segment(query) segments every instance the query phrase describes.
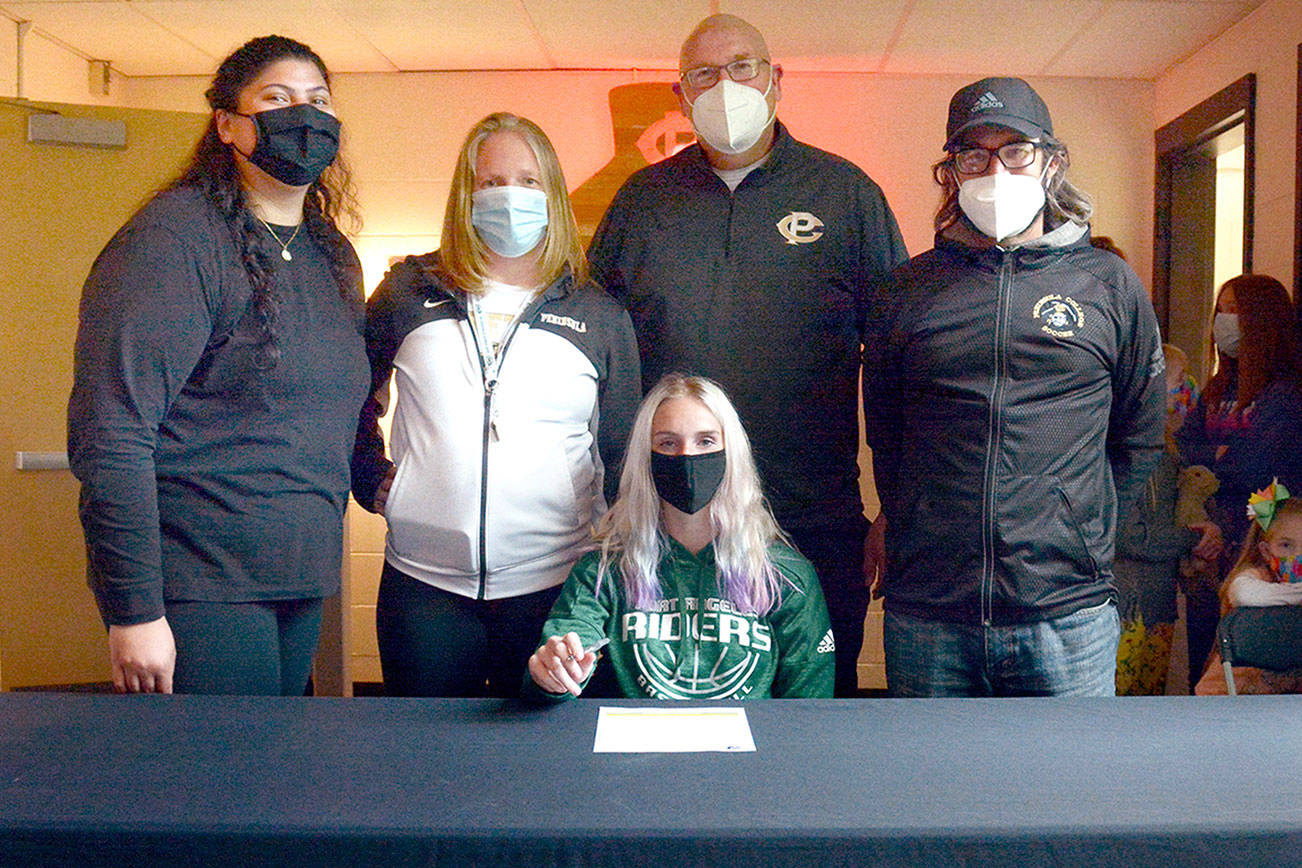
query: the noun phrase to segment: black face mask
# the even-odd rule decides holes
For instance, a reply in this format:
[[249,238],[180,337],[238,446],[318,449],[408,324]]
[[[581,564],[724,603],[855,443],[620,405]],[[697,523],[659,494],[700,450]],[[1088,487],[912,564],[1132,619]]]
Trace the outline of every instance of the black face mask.
[[305,103],[283,108],[268,110],[249,115],[239,115],[253,120],[257,134],[257,143],[252,153],[244,156],[272,177],[288,185],[301,186],[313,183],[334,160],[338,153],[341,125],[337,118]]
[[723,478],[726,467],[726,458],[724,449],[713,452],[691,455],[666,455],[652,451],[651,456],[651,473],[658,493],[661,498],[682,512],[689,514],[696,514],[711,501]]

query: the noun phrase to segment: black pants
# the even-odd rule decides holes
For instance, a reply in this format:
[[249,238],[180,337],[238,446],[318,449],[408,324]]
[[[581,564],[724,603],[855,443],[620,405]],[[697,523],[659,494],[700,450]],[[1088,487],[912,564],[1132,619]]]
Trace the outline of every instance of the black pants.
[[864,539],[869,525],[862,515],[858,520],[823,526],[799,528],[784,528],[796,547],[815,566],[827,604],[836,647],[834,695],[838,697],[854,697],[858,689],[858,660],[863,644],[864,623],[870,599],[870,590],[865,586],[862,569]]
[[168,601],[164,611],[176,643],[177,657],[173,681],[174,692],[196,694],[303,696],[308,681],[319,638],[323,600],[317,598],[300,600],[232,603],[203,601]]
[[492,600],[477,600],[441,590],[402,573],[386,562],[383,569],[377,598],[376,627],[385,692],[391,696],[436,696],[440,697],[515,696],[520,692],[528,659],[541,642],[541,628],[560,591],[560,586],[521,596]]

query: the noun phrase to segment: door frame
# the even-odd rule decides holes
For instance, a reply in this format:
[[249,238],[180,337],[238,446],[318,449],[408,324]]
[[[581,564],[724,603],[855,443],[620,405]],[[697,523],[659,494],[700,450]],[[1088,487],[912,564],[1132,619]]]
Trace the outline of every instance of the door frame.
[[[1255,176],[1255,119],[1256,75],[1249,73],[1155,131],[1154,251],[1152,289],[1154,307],[1164,336],[1168,331],[1170,298],[1172,167],[1181,154],[1204,143],[1239,123],[1244,125],[1244,168],[1243,273],[1252,271]],[[1298,207],[1302,209],[1302,168],[1298,169]],[[1295,283],[1297,270],[1302,261],[1302,245],[1295,251]],[[1302,82],[1302,45],[1299,45],[1299,81]],[[1302,228],[1295,232],[1295,246],[1302,244]],[[1302,134],[1302,107],[1300,109],[1299,130]]]

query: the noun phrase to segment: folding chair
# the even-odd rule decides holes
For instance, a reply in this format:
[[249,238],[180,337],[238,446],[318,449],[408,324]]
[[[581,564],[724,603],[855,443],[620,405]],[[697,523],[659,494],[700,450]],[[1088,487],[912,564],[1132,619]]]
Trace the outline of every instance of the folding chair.
[[1302,668],[1302,606],[1239,607],[1226,614],[1217,627],[1217,636],[1229,696],[1237,695],[1232,669],[1234,665],[1255,667],[1260,669],[1278,671]]

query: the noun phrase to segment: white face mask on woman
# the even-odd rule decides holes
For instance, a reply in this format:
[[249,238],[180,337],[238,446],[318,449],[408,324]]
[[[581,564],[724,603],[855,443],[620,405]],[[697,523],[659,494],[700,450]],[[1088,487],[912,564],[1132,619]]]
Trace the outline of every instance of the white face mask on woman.
[[766,100],[772,86],[772,72],[768,84],[763,92],[736,82],[725,76],[715,85],[703,93],[691,105],[691,122],[698,136],[716,150],[726,154],[737,154],[745,152],[756,144],[775,116],[775,107],[771,111]]
[[1045,191],[1041,179],[1033,175],[997,172],[963,181],[960,186],[958,200],[962,211],[981,232],[997,241],[1019,234],[1027,229],[1044,208],[1046,201]]
[[1237,358],[1241,337],[1239,318],[1237,314],[1217,312],[1214,316],[1212,329],[1214,342],[1221,353],[1230,358]]
[[547,195],[541,190],[512,186],[486,187],[473,193],[471,221],[485,245],[500,256],[514,258],[533,250],[542,240],[548,226]]

